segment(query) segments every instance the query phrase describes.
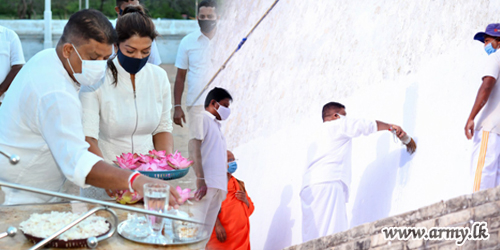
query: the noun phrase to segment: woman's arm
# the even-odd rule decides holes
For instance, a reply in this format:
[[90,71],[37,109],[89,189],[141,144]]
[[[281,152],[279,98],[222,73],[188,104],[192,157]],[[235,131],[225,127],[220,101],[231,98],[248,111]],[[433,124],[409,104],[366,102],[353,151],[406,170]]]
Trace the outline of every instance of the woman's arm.
[[164,150],[166,151],[166,155],[173,153],[173,137],[171,133],[169,132],[160,132],[160,133],[153,135],[153,143],[156,151]]
[[88,150],[89,151],[93,153],[102,158],[104,158],[102,153],[98,146],[98,140],[94,138],[86,136],[85,139],[86,142],[90,144],[90,146]]

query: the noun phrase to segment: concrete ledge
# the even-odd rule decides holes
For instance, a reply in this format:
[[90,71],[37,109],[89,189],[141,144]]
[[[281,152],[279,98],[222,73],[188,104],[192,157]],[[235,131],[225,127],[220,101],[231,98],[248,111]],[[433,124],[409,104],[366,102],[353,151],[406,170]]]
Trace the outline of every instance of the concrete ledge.
[[[354,249],[358,250],[371,249],[409,250],[414,249],[430,249],[434,250],[455,249],[500,249],[500,242],[499,238],[500,230],[500,185],[499,187],[481,191],[472,194],[460,196],[446,201],[442,201],[419,209],[373,222],[364,224],[350,229],[346,231],[316,239],[284,249],[288,250],[333,249],[337,250],[344,249]],[[386,241],[381,231],[385,227],[424,227],[428,229],[432,227],[469,227],[476,221],[484,221],[488,223],[488,232],[490,236],[489,240],[483,241],[467,241],[461,246],[457,246],[455,241],[449,240],[432,241],[428,240]]]

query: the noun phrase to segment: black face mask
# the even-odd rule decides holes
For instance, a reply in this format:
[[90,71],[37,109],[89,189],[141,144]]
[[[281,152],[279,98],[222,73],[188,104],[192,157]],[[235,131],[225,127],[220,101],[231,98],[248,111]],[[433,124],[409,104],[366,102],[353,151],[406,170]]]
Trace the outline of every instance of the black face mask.
[[198,20],[199,25],[202,32],[204,33],[208,33],[212,31],[216,26],[217,21],[215,20]]
[[148,60],[150,55],[146,57],[141,59],[129,57],[125,55],[119,50],[118,49],[117,55],[121,66],[129,73],[134,75],[140,71],[146,64]]

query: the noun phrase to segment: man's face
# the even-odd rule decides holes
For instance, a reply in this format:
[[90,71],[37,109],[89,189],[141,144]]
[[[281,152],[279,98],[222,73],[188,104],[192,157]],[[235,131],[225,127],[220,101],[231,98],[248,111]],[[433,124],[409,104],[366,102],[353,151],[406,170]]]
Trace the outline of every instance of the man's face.
[[[93,39],[90,40],[78,46],[73,47],[71,43],[67,43],[63,45],[63,57],[68,58],[75,73],[82,73],[82,60],[107,60],[111,56],[112,52],[112,45],[104,43],[99,43]],[[68,74],[72,75],[72,71],[68,69]]]
[[130,0],[127,2],[123,2],[120,6],[116,6],[115,9],[116,12],[118,16],[122,16],[120,14],[120,10],[123,11],[126,7],[131,6],[138,6],[140,4],[139,1],[140,0]]
[[489,44],[491,43],[492,47],[496,49],[498,49],[500,44],[497,40],[492,37],[485,37],[484,41],[484,45],[485,47]]
[[202,6],[204,7],[200,7],[198,15],[198,20],[217,20],[217,15],[215,9],[215,7],[208,7]]
[[340,119],[342,117],[339,115],[346,116],[347,114],[344,108],[342,108],[336,112],[331,112],[333,113],[325,117],[324,122]]
[[208,111],[214,115],[218,120],[221,120],[221,118],[218,112],[216,111],[218,110],[220,106],[225,106],[223,107],[229,108],[230,104],[230,99],[228,98],[226,98],[218,102],[214,99],[211,102],[207,110]]

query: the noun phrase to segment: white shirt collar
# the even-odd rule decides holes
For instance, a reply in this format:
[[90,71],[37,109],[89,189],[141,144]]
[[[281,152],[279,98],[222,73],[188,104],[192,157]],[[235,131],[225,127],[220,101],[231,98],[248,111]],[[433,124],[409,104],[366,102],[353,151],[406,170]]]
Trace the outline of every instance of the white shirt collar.
[[72,83],[75,88],[76,91],[78,92],[80,89],[80,84],[78,83],[72,78],[71,77],[69,72],[67,72],[64,66],[63,62],[62,62],[57,54],[57,50],[56,49],[52,49],[54,50],[54,55],[56,59],[56,60],[59,64],[57,65],[60,66],[60,70],[64,73],[63,74],[68,81]]
[[221,121],[218,120],[215,115],[214,115],[206,110],[204,111],[206,115],[207,115],[211,118],[213,118],[213,120],[220,124],[221,124]]
[[196,32],[197,33],[197,37],[198,41],[200,39],[207,39],[209,42],[210,40],[206,35],[201,32],[202,31],[198,29]]

